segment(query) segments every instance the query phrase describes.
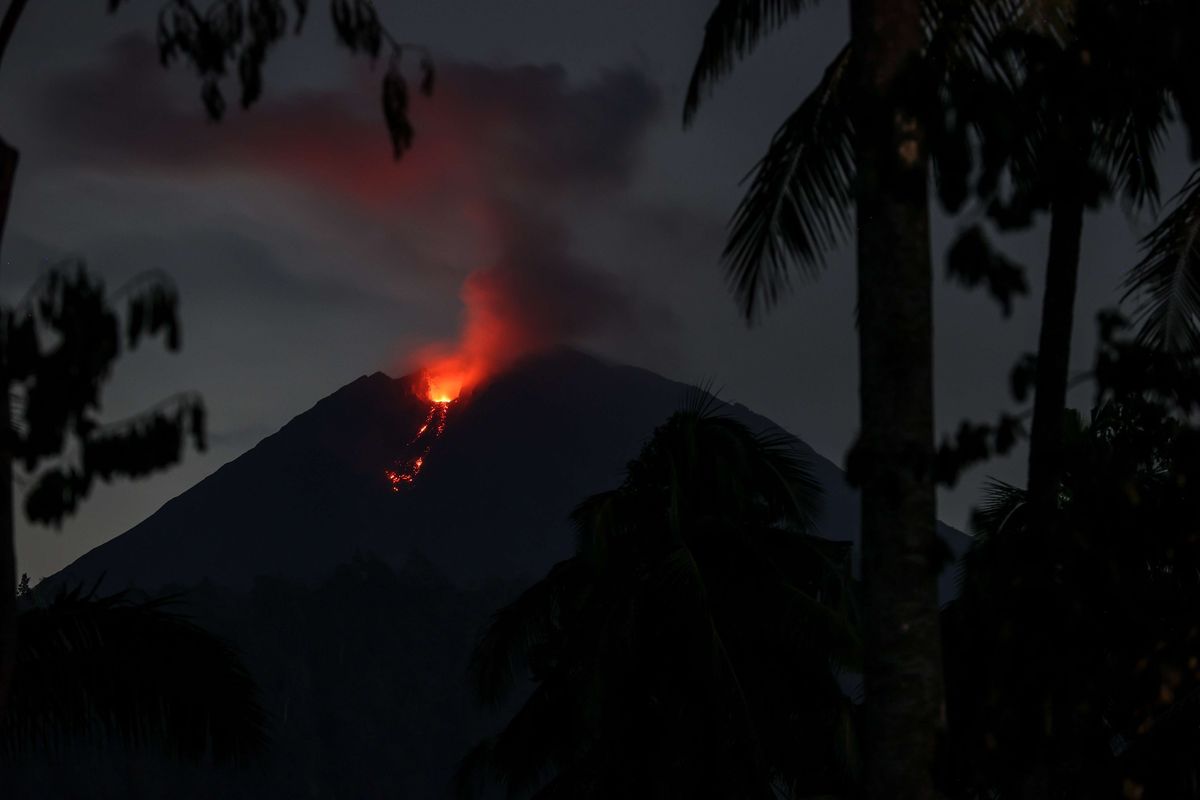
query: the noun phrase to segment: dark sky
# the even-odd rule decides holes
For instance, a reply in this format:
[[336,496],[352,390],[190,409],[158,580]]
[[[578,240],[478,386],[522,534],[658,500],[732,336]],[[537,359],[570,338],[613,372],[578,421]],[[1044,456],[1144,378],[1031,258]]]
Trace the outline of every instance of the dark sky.
[[[105,413],[116,419],[182,388],[202,391],[211,412],[210,452],[150,480],[101,489],[60,533],[19,524],[18,566],[37,580],[126,529],[329,393],[365,372],[405,372],[412,351],[455,339],[464,320],[463,293],[486,297],[486,314],[520,316],[525,339],[569,343],[685,381],[711,381],[725,397],[769,416],[839,463],[853,438],[857,413],[852,251],[843,248],[818,283],[803,285],[752,330],[740,320],[717,265],[726,222],[741,194],[738,185],[788,111],[806,94],[847,35],[843,4],[828,2],[773,38],[720,89],[690,131],[680,126],[683,93],[710,4],[681,0],[454,2],[376,1],[388,25],[401,39],[428,43],[440,68],[434,100],[415,102],[416,148],[398,164],[393,163],[378,107],[378,73],[332,44],[324,3],[316,1],[305,34],[278,49],[267,70],[265,99],[247,114],[236,110],[219,126],[203,121],[196,82],[182,69],[160,70],[153,42],[154,3],[136,2],[111,18],[102,0],[78,0],[67,14],[61,4],[31,4],[0,77],[0,132],[23,152],[0,273],[0,292],[16,299],[45,264],[80,255],[114,287],[139,270],[161,268],[173,275],[183,295],[184,351],[175,357],[140,351],[120,366],[107,396]],[[1034,291],[1006,321],[991,300],[944,283],[941,256],[959,221],[935,220],[937,411],[942,433],[965,417],[988,421],[1008,408],[1007,369],[1035,342],[1045,227],[1010,241],[1010,252],[1029,266]],[[1090,364],[1096,309],[1115,303],[1120,274],[1136,258],[1136,238],[1150,225],[1113,208],[1087,220],[1073,368]],[[962,528],[981,481],[989,474],[1023,482],[1023,452],[969,473],[958,490],[942,494],[941,518]],[[1172,192],[1185,178],[1182,142],[1174,140],[1163,160],[1164,186]]]

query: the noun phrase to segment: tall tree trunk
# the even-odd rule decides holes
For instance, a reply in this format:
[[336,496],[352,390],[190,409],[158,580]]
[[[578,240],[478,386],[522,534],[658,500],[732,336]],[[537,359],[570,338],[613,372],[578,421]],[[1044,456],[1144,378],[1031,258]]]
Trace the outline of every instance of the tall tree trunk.
[[1051,204],[1051,228],[1036,368],[1035,398],[1028,468],[1028,498],[1036,526],[1047,524],[1054,507],[1061,470],[1062,419],[1065,411],[1076,287],[1079,264],[1084,205],[1075,187],[1068,185],[1061,188]]
[[932,305],[927,156],[919,75],[923,38],[920,0],[852,0],[851,9],[858,87],[855,115],[857,179],[858,315],[860,346],[861,431],[858,449],[862,483],[862,530],[865,612],[864,650],[866,790],[871,800],[923,800],[934,797],[932,769],[943,713],[941,657],[936,580],[935,488],[933,482]]
[[[17,641],[16,598],[16,575],[12,470],[11,427],[11,405],[7,358],[7,314],[0,310],[0,717],[3,716],[15,666]],[[18,160],[18,152],[0,138],[0,254],[2,254],[3,237]]]
[[[1063,121],[1054,159],[1060,171],[1051,201],[1051,226],[1036,366],[1034,412],[1030,444],[1027,495],[1030,523],[1021,533],[1032,539],[1025,546],[1044,547],[1056,534],[1056,508],[1063,463],[1063,420],[1065,412],[1076,292],[1085,204],[1080,190],[1087,168],[1089,127],[1070,114]],[[1042,800],[1055,795],[1062,752],[1050,748],[1061,743],[1043,741],[1033,748],[1034,756],[1027,768],[1021,796],[1026,800]],[[1053,708],[1054,688],[1045,687],[1045,701]]]
[[[12,453],[9,433],[11,429],[11,406],[7,364],[7,344],[4,338],[6,331],[0,328],[0,407],[0,716],[3,715],[15,667],[17,642],[15,545],[12,480]],[[3,251],[3,241],[18,160],[19,152],[0,137],[0,256]],[[28,4],[28,0],[10,0],[0,24],[0,64],[4,59],[18,24]],[[6,315],[0,312],[0,326],[7,326]]]

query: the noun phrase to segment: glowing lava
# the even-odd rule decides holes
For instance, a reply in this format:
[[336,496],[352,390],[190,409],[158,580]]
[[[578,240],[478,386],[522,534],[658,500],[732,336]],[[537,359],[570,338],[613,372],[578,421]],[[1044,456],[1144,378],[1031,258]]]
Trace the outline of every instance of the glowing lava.
[[445,431],[449,410],[455,398],[443,400],[436,398],[444,395],[434,393],[431,383],[428,393],[432,403],[428,415],[406,447],[410,452],[415,449],[417,454],[398,460],[392,468],[384,472],[393,492],[399,492],[402,486],[413,484],[425,463],[434,443]]
[[457,399],[462,390],[462,377],[453,375],[441,375],[439,376],[428,376],[427,381],[427,395],[429,400],[435,404],[448,404]]

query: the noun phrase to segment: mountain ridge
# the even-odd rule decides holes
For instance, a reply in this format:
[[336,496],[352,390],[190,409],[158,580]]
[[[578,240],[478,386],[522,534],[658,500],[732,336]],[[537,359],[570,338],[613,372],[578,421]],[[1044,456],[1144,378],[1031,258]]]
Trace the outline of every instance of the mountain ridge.
[[[82,556],[49,580],[104,580],[107,589],[135,586],[153,591],[167,584],[189,585],[204,579],[243,589],[261,574],[316,582],[357,553],[372,552],[398,566],[416,549],[459,585],[535,578],[570,552],[573,538],[567,517],[574,505],[592,493],[612,487],[654,429],[697,388],[638,367],[618,364],[566,347],[523,360],[475,389],[450,409],[446,432],[435,442],[415,485],[393,494],[384,473],[404,453],[431,405],[416,395],[416,374],[393,378],[380,371],[362,376],[331,393],[164,505],[133,528]],[[837,466],[791,433],[739,403],[720,401],[720,408],[755,430],[780,430],[793,439],[825,491],[825,507],[818,520],[819,533],[833,539],[858,541],[858,499]],[[967,536],[939,523],[939,531],[956,555],[965,550]],[[952,569],[942,573],[943,600],[952,592]]]

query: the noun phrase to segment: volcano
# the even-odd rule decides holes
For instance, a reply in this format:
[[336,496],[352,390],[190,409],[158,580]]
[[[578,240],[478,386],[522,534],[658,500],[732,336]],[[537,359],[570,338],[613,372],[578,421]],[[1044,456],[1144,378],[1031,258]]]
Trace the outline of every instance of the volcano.
[[[378,372],[343,387],[125,533],[84,556],[50,581],[103,581],[101,592],[128,588],[183,593],[186,612],[241,650],[272,720],[270,759],[249,771],[221,771],[140,754],[137,761],[83,752],[64,762],[41,758],[0,776],[18,797],[152,798],[158,800],[445,797],[458,763],[473,745],[499,728],[516,708],[480,709],[465,679],[472,649],[489,616],[572,551],[574,539],[567,515],[586,495],[615,486],[643,443],[696,389],[646,371],[563,350],[528,359],[460,394],[432,392],[422,373],[394,379]],[[832,539],[858,538],[859,499],[836,466],[795,440],[826,492],[819,532]],[[734,403],[723,408],[758,431],[772,428],[771,422]],[[965,548],[966,536],[943,526],[940,534],[957,554]],[[950,570],[942,576],[943,599],[951,596]]]
[[[609,363],[572,349],[527,358],[451,404],[432,409],[420,373],[394,379],[382,373],[362,377],[337,391],[125,533],[76,560],[57,577],[93,581],[104,575],[104,589],[134,585],[152,592],[166,585],[192,585],[204,579],[231,588],[247,588],[258,575],[317,582],[358,553],[370,552],[397,566],[418,552],[453,583],[462,586],[535,579],[570,552],[574,541],[567,515],[585,496],[619,484],[624,467],[652,432],[696,390],[643,369]],[[858,540],[859,498],[836,466],[797,439],[796,444],[825,490],[824,509],[818,523],[821,535],[838,540]],[[723,409],[757,430],[774,429],[772,422],[735,403]],[[942,524],[938,531],[956,555],[964,550],[968,537]],[[421,473],[397,486],[400,466],[406,457]],[[942,599],[950,597],[952,578],[948,569],[942,576]],[[430,445],[414,454],[414,435]]]

